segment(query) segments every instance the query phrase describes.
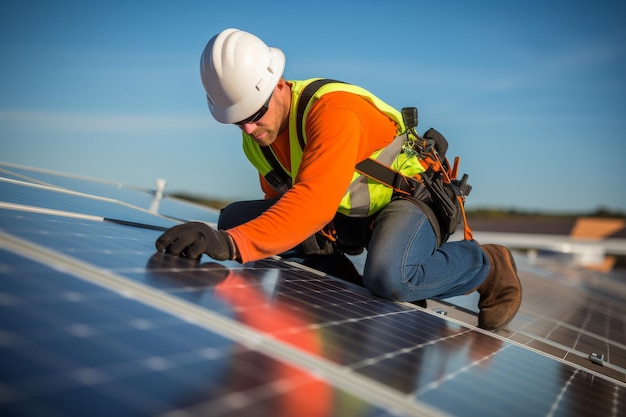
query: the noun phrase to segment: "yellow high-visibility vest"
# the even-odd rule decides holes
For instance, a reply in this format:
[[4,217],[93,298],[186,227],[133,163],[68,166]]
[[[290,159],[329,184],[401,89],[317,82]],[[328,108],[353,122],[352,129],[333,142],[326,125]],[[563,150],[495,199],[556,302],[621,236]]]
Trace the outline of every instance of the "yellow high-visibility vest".
[[[306,141],[306,133],[303,129],[309,110],[318,99],[325,94],[340,91],[356,94],[367,100],[392,119],[398,126],[395,139],[387,146],[372,153],[369,157],[407,176],[413,176],[425,170],[416,156],[402,152],[402,147],[407,138],[401,113],[381,100],[365,89],[354,85],[338,82],[325,83],[313,93],[306,106],[299,105],[303,90],[310,84],[321,79],[315,78],[301,81],[289,81],[292,86],[292,97],[289,120],[290,159],[291,165],[290,170],[282,165],[270,147],[261,147],[248,135],[243,132],[243,149],[248,159],[277,191],[283,192],[290,186],[297,174],[302,160],[303,148]],[[354,217],[366,217],[377,212],[389,203],[393,192],[392,188],[355,171],[350,186],[341,201],[337,211],[343,214]],[[274,179],[283,176],[282,183]]]

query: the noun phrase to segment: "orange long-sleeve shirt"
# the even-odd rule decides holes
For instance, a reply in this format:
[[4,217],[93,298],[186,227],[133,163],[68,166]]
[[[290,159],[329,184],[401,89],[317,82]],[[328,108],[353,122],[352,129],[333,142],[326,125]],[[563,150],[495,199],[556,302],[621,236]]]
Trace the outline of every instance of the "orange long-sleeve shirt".
[[[357,163],[366,158],[373,152],[384,147],[394,139],[397,127],[394,121],[360,96],[345,92],[331,92],[322,96],[311,108],[305,124],[307,140],[301,164],[293,186],[267,211],[255,219],[227,231],[236,243],[243,262],[254,261],[289,250],[319,230],[332,220],[351,181]],[[283,166],[290,167],[289,132],[285,130],[271,146]],[[262,187],[267,197],[276,196],[267,184],[262,179]]]

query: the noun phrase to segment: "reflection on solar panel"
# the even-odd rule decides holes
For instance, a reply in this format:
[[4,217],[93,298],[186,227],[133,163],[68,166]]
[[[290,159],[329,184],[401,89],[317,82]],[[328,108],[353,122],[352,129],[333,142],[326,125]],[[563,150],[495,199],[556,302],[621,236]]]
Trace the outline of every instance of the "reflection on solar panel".
[[[602,285],[575,272],[533,265],[518,259],[527,301],[509,328],[497,335],[473,327],[473,315],[448,303],[433,305],[449,312],[446,316],[408,303],[394,303],[371,296],[364,288],[288,260],[273,258],[243,265],[204,258],[199,262],[154,253],[154,242],[162,229],[175,224],[177,219],[216,221],[218,213],[164,197],[156,207],[153,194],[116,185],[1,164],[0,191],[0,416],[160,415],[165,416],[480,416],[626,416],[624,284],[608,278]],[[584,353],[605,354],[604,361],[584,359]],[[559,286],[561,295],[550,299],[546,288]]]

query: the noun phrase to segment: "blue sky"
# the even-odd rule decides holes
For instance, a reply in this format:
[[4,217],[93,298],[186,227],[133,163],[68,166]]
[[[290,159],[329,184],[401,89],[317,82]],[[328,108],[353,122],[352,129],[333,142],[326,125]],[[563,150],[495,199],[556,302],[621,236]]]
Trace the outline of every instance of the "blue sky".
[[169,192],[185,192],[229,199],[261,198],[255,172],[243,156],[238,128],[217,123],[209,114],[199,76],[199,57],[210,37],[227,27],[235,27],[255,33],[269,45],[281,48],[287,56],[286,79],[329,77],[361,85],[396,107],[417,106],[420,117],[419,132],[434,126],[448,138],[450,156],[461,155],[461,171],[469,173],[474,189],[467,202],[468,208],[491,207],[528,210],[587,211],[602,207],[626,212],[625,160],[626,154],[626,5],[617,1],[325,1],[307,2],[209,1],[3,1],[0,7],[0,160],[153,188],[156,178],[166,178]]

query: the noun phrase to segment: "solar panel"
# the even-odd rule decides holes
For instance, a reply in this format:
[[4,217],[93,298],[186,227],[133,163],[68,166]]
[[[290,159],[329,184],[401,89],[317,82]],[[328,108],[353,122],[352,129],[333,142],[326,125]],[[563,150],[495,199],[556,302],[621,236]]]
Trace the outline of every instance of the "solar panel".
[[[581,268],[574,268],[566,264],[549,260],[532,262],[522,256],[516,260],[524,282],[524,299],[519,312],[507,330],[500,333],[501,335],[575,364],[583,368],[598,372],[622,382],[626,380],[626,299],[626,282],[623,273],[601,273]],[[475,310],[477,300],[472,297],[467,297],[469,301],[455,300],[456,306],[440,306],[462,321],[475,324],[474,314],[465,314],[452,310],[460,306],[464,309]]]
[[[329,416],[494,415],[554,416],[569,415],[626,416],[626,383],[616,375],[623,366],[612,354],[624,346],[617,332],[607,328],[604,340],[612,349],[609,362],[581,364],[548,350],[557,349],[580,359],[579,352],[595,349],[594,344],[570,347],[550,334],[523,306],[512,325],[499,335],[483,331],[470,324],[472,313],[450,304],[441,304],[447,316],[411,303],[395,303],[372,296],[364,288],[294,262],[276,257],[246,264],[202,258],[201,262],[155,253],[154,242],[162,229],[176,223],[174,219],[216,220],[216,212],[195,207],[177,212],[173,204],[167,216],[148,209],[154,193],[128,188],[116,194],[114,186],[101,184],[93,190],[108,189],[106,196],[89,194],[89,181],[21,168],[11,179],[12,166],[4,166],[5,180],[0,182],[0,415],[78,415],[249,416]],[[567,280],[558,271],[519,261],[526,292],[542,308],[555,304],[532,291],[536,282]],[[620,294],[608,282],[609,295],[595,288],[591,301],[606,300],[610,294],[615,304],[604,315],[615,314],[610,326],[624,322],[623,310],[619,310]],[[583,315],[579,334],[593,338],[598,309]],[[580,316],[573,314],[559,324],[572,330]],[[610,365],[613,375],[598,371]],[[470,317],[455,318],[458,312]]]
[[[7,182],[19,182],[22,186],[26,185],[55,188],[58,192],[63,191],[69,194],[82,194],[82,198],[115,200],[119,204],[121,203],[132,206],[136,209],[158,212],[159,215],[176,219],[197,220],[212,222],[216,222],[218,217],[218,211],[186,202],[171,197],[155,199],[157,192],[155,183],[155,190],[141,190],[118,183],[84,178],[76,176],[63,175],[49,171],[35,169],[0,163],[0,178]],[[76,205],[70,205],[66,194],[60,197],[65,200],[65,207],[76,207]],[[10,195],[9,192],[2,191],[2,195]],[[11,185],[0,184],[3,188]],[[48,207],[49,203],[43,206]]]

